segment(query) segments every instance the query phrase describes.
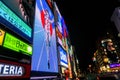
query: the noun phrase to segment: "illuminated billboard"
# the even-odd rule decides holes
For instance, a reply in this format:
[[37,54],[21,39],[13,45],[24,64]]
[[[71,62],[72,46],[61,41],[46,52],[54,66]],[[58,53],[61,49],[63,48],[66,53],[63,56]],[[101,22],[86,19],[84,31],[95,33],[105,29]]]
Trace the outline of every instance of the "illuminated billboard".
[[0,30],[0,47],[3,43],[3,41],[5,33],[1,28]]
[[32,47],[28,45],[28,44],[13,36],[8,33],[6,33],[4,40],[3,47],[5,47],[12,50],[23,53],[24,54],[28,55],[32,55]]
[[61,15],[59,10],[55,2],[54,1],[54,5],[55,9],[54,7],[55,21],[57,29],[56,27],[57,38],[59,38],[57,40],[59,41],[57,41],[64,49],[68,51],[68,46],[67,41],[68,33],[66,25],[64,19]]
[[56,72],[54,73],[58,72],[58,66],[57,57],[56,42],[55,26],[54,23],[54,16],[47,3],[46,0],[36,0],[35,15],[34,28],[33,43],[33,48],[32,63],[32,71],[36,71],[49,72]]
[[58,46],[58,50],[60,54],[60,64],[63,66],[68,67],[68,65],[67,55],[66,51],[60,46]]
[[67,27],[63,18],[61,20],[63,31],[63,37],[64,35],[63,41],[63,45],[66,51],[68,52],[68,32]]
[[0,2],[0,22],[5,25],[6,25],[6,27],[17,33],[23,37],[30,40],[31,42],[32,40],[32,30],[30,26],[29,26],[20,18],[10,9],[1,1]]
[[57,42],[62,46],[63,44],[62,40],[63,36],[62,35],[59,31],[57,27],[56,28],[57,40]]
[[63,34],[62,27],[61,19],[62,17],[58,8],[55,2],[54,1],[54,5],[55,9],[54,7],[55,14],[54,12],[56,18],[55,19],[58,30]]
[[1,80],[6,79],[4,80],[9,79],[13,79],[18,78],[15,80],[22,78],[22,79],[25,78],[30,78],[30,71],[31,65],[27,64],[24,64],[16,62],[5,60],[1,60],[0,58],[0,80],[3,79]]

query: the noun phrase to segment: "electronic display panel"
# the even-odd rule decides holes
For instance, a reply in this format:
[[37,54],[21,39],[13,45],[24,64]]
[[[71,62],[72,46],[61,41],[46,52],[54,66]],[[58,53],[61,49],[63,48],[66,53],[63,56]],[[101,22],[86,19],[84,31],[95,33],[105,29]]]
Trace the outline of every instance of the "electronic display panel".
[[5,30],[4,32],[1,28],[0,30],[0,47],[3,43],[4,36],[5,34]]
[[62,39],[63,37],[61,33],[59,31],[57,27],[56,28],[57,41],[62,47],[63,44]]
[[54,1],[54,5],[55,9],[54,7],[55,20],[57,28],[56,27],[57,39],[58,37],[57,41],[64,49],[68,51],[68,46],[67,41],[68,33],[66,25],[64,19],[61,15],[59,10],[55,2]]
[[64,49],[68,52],[68,39],[67,41],[68,37],[68,32],[67,27],[63,18],[61,20],[62,25],[63,37],[64,35],[62,42],[63,40],[63,45]]
[[56,25],[60,33],[63,34],[62,28],[62,24],[61,21],[62,17],[60,12],[55,2],[54,3],[54,8],[55,6],[54,10],[55,14],[54,12],[55,16]]
[[34,28],[33,43],[33,48],[32,63],[32,71],[36,71],[49,72],[56,72],[54,73],[58,72],[58,64],[56,45],[56,36],[55,31],[54,18],[53,14],[48,5],[46,2],[46,0],[36,0],[35,15]]
[[6,32],[6,34],[4,40],[3,47],[10,49],[15,51],[20,52],[24,54],[29,55],[31,56],[32,54],[32,47],[28,45],[28,44],[17,38]]
[[20,18],[10,9],[1,1],[0,2],[0,23],[5,25],[6,27],[15,32],[27,40],[30,40],[28,41],[32,42],[32,29],[29,25],[28,27],[28,24],[27,24]]
[[67,55],[66,51],[60,46],[58,46],[58,50],[60,54],[60,64],[63,66],[68,67],[68,65]]

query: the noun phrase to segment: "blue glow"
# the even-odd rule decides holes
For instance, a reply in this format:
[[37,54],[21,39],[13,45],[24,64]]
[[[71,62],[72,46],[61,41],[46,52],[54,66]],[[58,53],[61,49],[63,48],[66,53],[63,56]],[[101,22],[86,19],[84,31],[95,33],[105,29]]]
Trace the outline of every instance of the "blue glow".
[[46,4],[46,0],[36,0],[35,16],[34,28],[33,43],[33,48],[34,46],[33,50],[32,63],[32,70],[35,71],[51,72],[58,72],[58,66],[57,57],[56,42],[55,28],[54,25],[54,17],[47,3]]
[[58,49],[59,49],[60,57],[60,64],[66,67],[68,67],[68,63],[66,50],[65,52],[62,48],[62,47],[59,46]]
[[32,33],[32,29],[24,22],[15,14],[6,6],[0,1],[0,16],[6,20],[13,25],[15,26],[13,27],[15,27],[24,33],[29,37],[33,36],[31,35]]

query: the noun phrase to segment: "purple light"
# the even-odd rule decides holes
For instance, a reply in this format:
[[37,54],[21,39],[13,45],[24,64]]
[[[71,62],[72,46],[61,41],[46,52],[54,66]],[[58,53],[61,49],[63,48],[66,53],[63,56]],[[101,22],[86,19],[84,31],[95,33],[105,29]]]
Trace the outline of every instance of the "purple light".
[[119,67],[120,67],[120,64],[116,63],[117,64],[110,64],[110,68]]

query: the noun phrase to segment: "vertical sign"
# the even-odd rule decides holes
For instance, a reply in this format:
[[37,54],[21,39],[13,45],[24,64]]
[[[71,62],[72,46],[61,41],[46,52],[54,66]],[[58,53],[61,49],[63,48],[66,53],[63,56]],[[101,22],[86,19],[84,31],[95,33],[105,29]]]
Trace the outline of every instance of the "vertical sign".
[[2,45],[5,33],[1,28],[0,31],[0,45]]
[[54,73],[58,72],[58,67],[57,56],[56,41],[55,25],[54,24],[54,16],[51,10],[46,1],[47,0],[36,0],[35,16],[34,29],[33,41],[33,45],[34,49],[33,47],[32,63],[32,70],[35,71],[50,72],[56,72]]

